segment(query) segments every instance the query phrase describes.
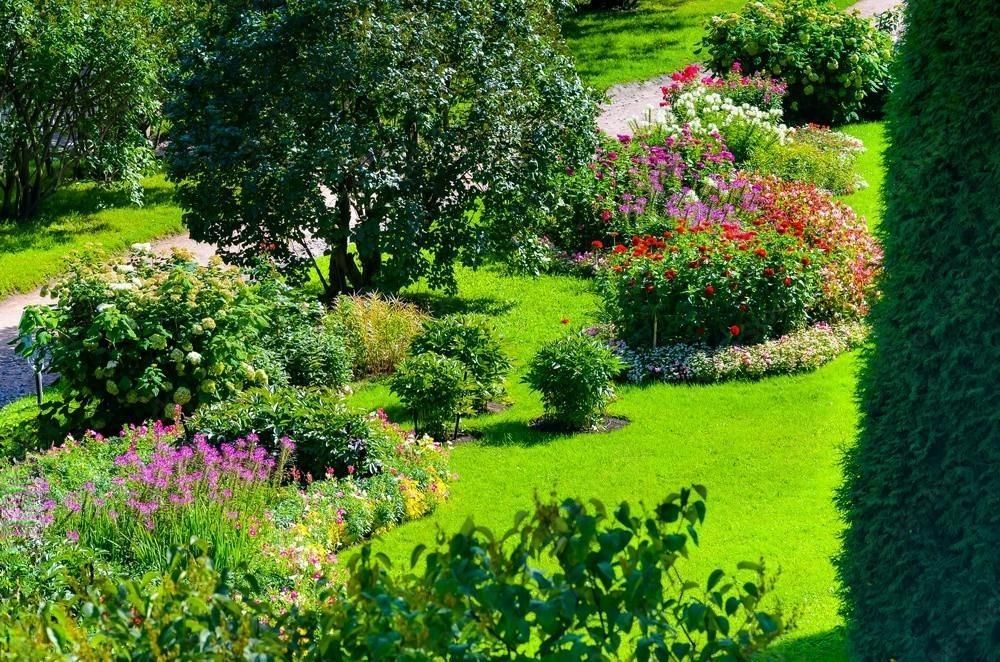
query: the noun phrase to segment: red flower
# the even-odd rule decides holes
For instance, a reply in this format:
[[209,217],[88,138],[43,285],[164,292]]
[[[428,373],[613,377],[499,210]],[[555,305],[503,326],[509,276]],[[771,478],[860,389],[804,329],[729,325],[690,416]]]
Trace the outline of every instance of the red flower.
[[667,269],[664,273],[664,277],[668,280],[672,280],[677,276],[677,272],[675,270],[671,269]]
[[764,269],[764,275],[767,277],[773,277],[775,273],[774,269],[769,267]]
[[560,323],[564,325],[568,325],[570,323],[570,319],[565,317],[561,319]]
[[600,219],[605,222],[608,222],[612,216],[612,211],[605,209],[600,212]]
[[613,251],[619,254],[623,253],[627,250],[624,244],[619,244],[614,247]]
[[803,266],[808,267],[811,263],[811,259],[807,256],[803,257],[801,261]]
[[591,242],[591,246],[595,249],[601,249],[603,248],[603,244],[600,240],[595,240]]
[[700,264],[700,260],[693,260],[688,263],[689,267],[694,269],[699,267],[701,263]]
[[791,286],[792,284],[792,279],[789,277],[785,277],[783,282],[785,286]]
[[655,286],[651,284],[647,284],[645,287],[646,292],[653,292],[655,288]]
[[741,328],[737,325],[734,324],[729,327],[729,331],[731,335],[735,337],[739,335],[741,331]]
[[758,256],[762,258],[766,257],[767,253],[766,249],[765,249],[761,247],[754,250],[754,253]]
[[623,269],[621,265],[614,265],[612,268],[614,269],[612,270],[618,273],[621,273]]
[[704,289],[705,295],[710,297],[714,295],[715,291],[715,289],[713,285],[712,284],[708,284]]

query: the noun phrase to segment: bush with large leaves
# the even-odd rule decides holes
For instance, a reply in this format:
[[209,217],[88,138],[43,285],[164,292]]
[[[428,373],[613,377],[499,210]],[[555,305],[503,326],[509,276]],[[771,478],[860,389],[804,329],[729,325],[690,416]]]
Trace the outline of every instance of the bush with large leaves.
[[[301,0],[258,3],[227,2],[200,24],[200,36],[182,57],[174,101],[167,107],[173,138],[169,152],[169,176],[179,183],[179,194],[193,238],[217,242],[232,259],[243,260],[266,250],[292,266],[313,264],[329,293],[381,286],[390,291],[426,275],[431,286],[454,287],[453,266],[457,260],[472,262],[531,234],[531,219],[546,204],[551,174],[592,155],[596,105],[559,45],[555,6],[527,0],[444,2],[437,0]],[[325,274],[311,257],[296,255],[295,247],[306,248],[311,236],[329,243],[332,258]]]

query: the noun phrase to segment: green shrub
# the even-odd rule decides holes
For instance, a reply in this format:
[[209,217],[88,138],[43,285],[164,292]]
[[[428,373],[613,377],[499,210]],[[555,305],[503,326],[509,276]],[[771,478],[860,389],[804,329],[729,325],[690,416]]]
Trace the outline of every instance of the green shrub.
[[621,363],[605,344],[594,338],[583,335],[572,335],[544,344],[532,360],[523,381],[541,394],[547,417],[556,424],[571,430],[594,428],[601,423],[607,405],[613,399],[614,389],[611,381],[622,368]]
[[503,381],[511,366],[500,345],[495,328],[485,317],[471,315],[456,315],[425,321],[423,330],[413,341],[410,350],[413,354],[432,352],[457,360],[463,365],[466,378],[472,381],[472,406],[478,411],[483,411],[489,401],[502,398],[505,391]]
[[469,393],[468,382],[464,376],[465,368],[460,361],[432,352],[426,352],[409,357],[400,363],[391,383],[392,392],[396,394],[412,418],[415,430],[419,433],[426,434],[439,441],[446,439],[446,428],[453,424],[457,430],[460,418],[469,405]]
[[386,298],[375,295],[338,297],[324,324],[342,337],[351,354],[355,377],[360,378],[391,373],[406,356],[413,338],[420,332],[422,323],[428,317],[415,306],[394,298]]
[[885,245],[885,274],[880,285],[884,294],[872,309],[872,341],[860,379],[860,434],[845,457],[845,482],[838,500],[847,525],[838,566],[849,637],[858,660],[985,660],[998,656],[997,599],[1000,594],[1000,528],[997,521],[1000,493],[1000,428],[996,398],[1000,376],[1000,211],[996,201],[1000,183],[1000,78],[996,74],[1000,14],[993,0],[908,0],[896,84],[889,102],[885,212],[881,227]]
[[313,327],[301,327],[285,335],[282,340],[284,344],[284,366],[290,384],[297,386],[312,386],[341,389],[349,384],[352,378],[351,359],[343,340],[335,330],[323,325]]
[[172,415],[177,405],[189,411],[200,405],[229,397],[248,384],[267,382],[267,375],[252,363],[255,337],[268,325],[267,304],[237,271],[215,264],[203,268],[179,253],[170,258],[158,258],[136,251],[126,263],[109,266],[81,260],[72,263],[68,274],[52,288],[58,305],[27,307],[21,320],[18,352],[35,360],[47,354],[51,371],[59,374],[62,397],[44,404],[45,433],[57,439],[69,431],[116,429],[124,423]]
[[742,12],[712,17],[702,43],[708,54],[708,64],[714,71],[728,71],[737,61],[746,73],[762,72],[787,83],[786,111],[789,118],[825,123],[850,121],[858,118],[863,107],[885,94],[889,84],[889,68],[892,57],[892,41],[886,34],[878,31],[868,19],[856,14],[838,10],[835,4],[818,0],[756,0],[746,4]]
[[850,194],[867,185],[856,173],[856,162],[859,154],[865,150],[860,141],[843,133],[814,125],[809,125],[789,132],[784,142],[773,142],[762,146],[753,151],[747,167],[763,174],[773,175],[785,181],[797,181],[810,183],[838,195]]
[[522,513],[504,536],[469,522],[453,536],[439,535],[439,545],[428,553],[422,544],[413,550],[410,573],[401,574],[367,546],[351,562],[351,578],[345,587],[328,590],[319,609],[288,609],[271,601],[242,600],[228,589],[229,581],[196,546],[179,550],[166,573],[124,580],[88,580],[85,572],[70,580],[74,589],[66,600],[0,615],[0,640],[10,652],[30,660],[53,655],[101,658],[202,656],[289,659],[579,659],[748,660],[792,628],[779,611],[764,610],[774,582],[761,563],[740,562],[733,573],[717,568],[703,581],[692,581],[684,570],[706,514],[705,488],[699,485],[673,493],[651,511],[634,511],[626,502],[610,510],[600,503],[537,501],[532,513]]
[[319,478],[329,475],[345,476],[352,472],[362,477],[380,473],[396,442],[382,431],[382,425],[372,421],[370,416],[350,410],[338,393],[328,389],[287,387],[272,389],[250,389],[229,400],[200,409],[185,424],[189,432],[204,434],[211,440],[228,440],[255,434],[263,445],[274,453],[279,451],[282,437],[290,437],[296,444],[293,462],[301,474]]

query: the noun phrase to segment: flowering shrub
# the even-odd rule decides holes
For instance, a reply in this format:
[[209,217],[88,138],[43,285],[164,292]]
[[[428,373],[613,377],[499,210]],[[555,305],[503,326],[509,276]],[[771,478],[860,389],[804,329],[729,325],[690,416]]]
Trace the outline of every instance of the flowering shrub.
[[733,62],[724,75],[718,75],[706,71],[698,64],[690,64],[683,69],[671,74],[671,83],[663,88],[664,106],[674,106],[680,97],[686,93],[705,88],[730,100],[739,107],[746,105],[767,112],[780,111],[788,86],[781,80],[759,72],[749,76],[743,74],[741,62]]
[[181,253],[162,259],[136,251],[127,262],[108,267],[86,259],[73,263],[68,273],[52,290],[57,306],[28,306],[21,321],[18,351],[31,358],[48,357],[50,370],[61,375],[63,398],[47,402],[45,413],[55,428],[54,437],[89,427],[103,431],[150,417],[172,416],[176,404],[190,410],[201,404],[228,397],[250,384],[267,382],[267,374],[254,364],[253,341],[267,323],[265,303],[257,296],[254,288],[242,280],[239,272],[216,263],[202,268]]
[[884,94],[889,82],[889,67],[892,55],[891,38],[877,30],[868,19],[854,13],[840,11],[834,4],[812,0],[756,0],[746,4],[742,11],[711,18],[703,44],[708,54],[707,66],[716,71],[727,71],[738,61],[748,73],[766,75],[784,80],[788,84],[786,108],[794,118],[827,123],[856,120],[865,103]]
[[617,358],[599,341],[586,335],[575,334],[544,344],[532,360],[522,380],[540,394],[545,408],[546,416],[551,422],[567,430],[594,429],[601,424],[607,406],[614,397],[614,389],[611,381],[621,368]]
[[622,341],[611,341],[612,349],[626,367],[623,378],[636,384],[652,381],[710,383],[734,379],[759,379],[767,376],[789,374],[816,369],[844,352],[860,346],[867,338],[867,328],[862,322],[845,322],[832,325],[822,322],[774,339],[751,345],[738,344],[713,347],[702,344],[677,343],[653,348],[633,347]]
[[638,235],[611,248],[609,268],[599,277],[607,316],[616,323],[624,340],[645,346],[694,341],[712,345],[753,343],[785,334],[818,320],[854,319],[864,314],[874,291],[874,281],[880,265],[881,252],[862,222],[847,208],[812,186],[767,178],[735,176],[730,179],[712,178],[711,194],[702,198],[671,199],[666,211],[675,224],[657,235]]

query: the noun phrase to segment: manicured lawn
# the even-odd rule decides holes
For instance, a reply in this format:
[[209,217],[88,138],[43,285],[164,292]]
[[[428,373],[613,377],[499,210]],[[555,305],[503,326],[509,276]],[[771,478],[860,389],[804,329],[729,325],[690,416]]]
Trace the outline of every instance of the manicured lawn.
[[64,268],[67,255],[82,250],[122,251],[132,244],[182,232],[181,211],[172,201],[173,185],[166,182],[161,174],[144,179],[145,203],[141,208],[131,204],[124,193],[103,191],[90,184],[76,184],[58,192],[47,202],[41,215],[28,225],[0,224],[0,297],[17,292],[28,291],[47,282]]
[[860,157],[858,163],[858,172],[869,184],[868,188],[840,198],[851,206],[858,214],[866,217],[871,228],[877,228],[882,216],[881,190],[884,174],[882,159],[885,147],[884,124],[880,122],[871,122],[840,127],[841,130],[863,141],[867,149]]
[[[843,639],[834,631],[839,625],[831,556],[837,551],[839,522],[831,500],[839,479],[839,449],[853,438],[856,416],[853,400],[855,357],[849,354],[814,373],[801,376],[705,387],[662,385],[624,388],[611,411],[633,421],[627,428],[608,434],[549,435],[530,431],[526,424],[542,412],[538,398],[519,382],[525,363],[541,343],[567,332],[560,319],[567,316],[575,327],[591,321],[598,304],[588,282],[563,277],[511,278],[485,271],[461,273],[461,301],[433,296],[419,289],[414,292],[440,311],[468,309],[492,313],[516,366],[508,384],[514,406],[505,412],[471,421],[468,427],[483,431],[484,439],[455,448],[452,466],[459,476],[449,501],[432,516],[388,533],[379,546],[400,564],[405,565],[414,544],[431,542],[436,526],[454,533],[469,516],[496,529],[506,529],[516,512],[529,507],[534,493],[599,499],[612,504],[624,500],[654,504],[671,490],[696,481],[709,487],[709,514],[702,538],[703,547],[689,567],[693,577],[704,578],[718,563],[731,569],[737,561],[765,556],[771,567],[783,570],[777,593],[786,605],[803,610],[790,655],[812,659],[842,659]],[[368,408],[384,406],[394,420],[406,420],[384,383],[360,386],[352,403]]]
[[[674,71],[697,59],[695,51],[703,35],[705,23],[714,15],[738,10],[746,0],[640,0],[638,8],[632,11],[582,11],[569,19],[564,27],[564,34],[584,82],[602,91],[615,84],[643,81]],[[853,5],[855,0],[830,0],[840,9]]]

